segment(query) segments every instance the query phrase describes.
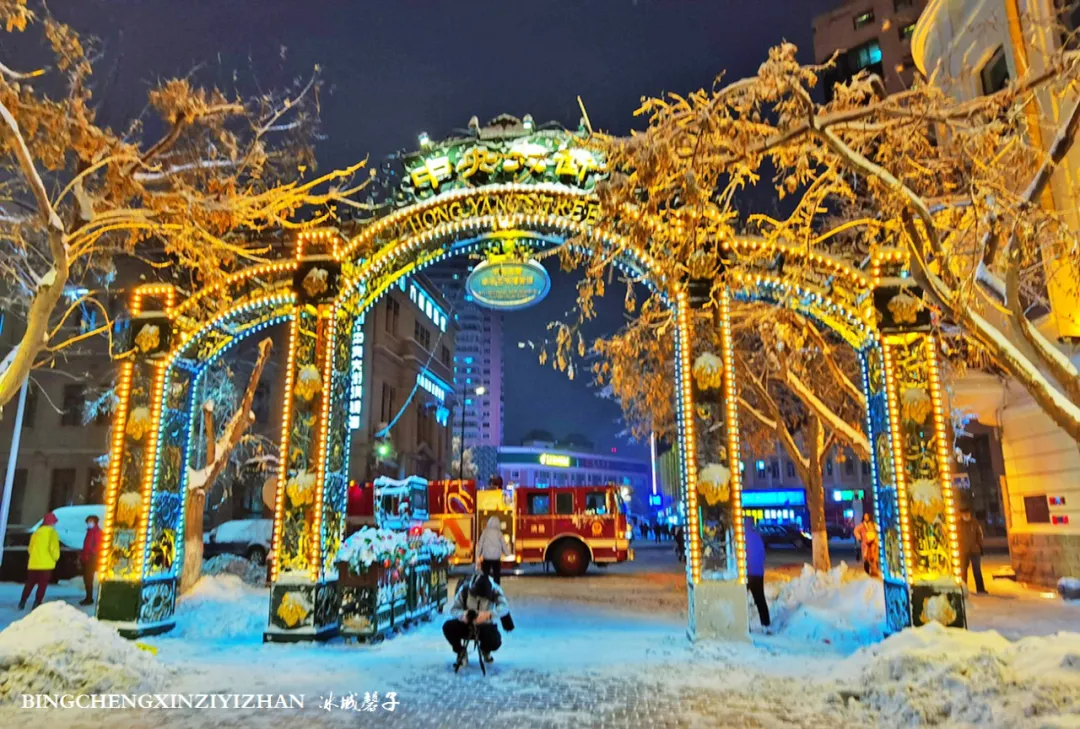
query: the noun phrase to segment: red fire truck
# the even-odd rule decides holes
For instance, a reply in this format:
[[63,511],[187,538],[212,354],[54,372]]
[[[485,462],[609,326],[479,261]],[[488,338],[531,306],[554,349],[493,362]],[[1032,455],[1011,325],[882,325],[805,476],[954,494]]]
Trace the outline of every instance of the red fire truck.
[[[560,576],[577,576],[583,574],[591,562],[601,566],[634,559],[625,504],[616,486],[535,487],[477,490],[475,482],[451,480],[428,483],[428,517],[427,527],[454,540],[457,549],[450,562],[457,564],[468,564],[474,561],[473,548],[479,532],[492,516],[499,518],[514,557],[504,559],[520,564],[551,564]],[[367,507],[372,504],[371,497],[365,493],[371,486],[354,487],[350,494],[349,522],[354,525],[365,524]]]

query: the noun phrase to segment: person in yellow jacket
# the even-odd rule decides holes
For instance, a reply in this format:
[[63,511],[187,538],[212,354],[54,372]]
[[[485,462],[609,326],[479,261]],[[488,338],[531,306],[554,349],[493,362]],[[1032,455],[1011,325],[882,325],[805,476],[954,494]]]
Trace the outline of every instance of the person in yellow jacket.
[[60,546],[58,534],[54,526],[57,522],[56,516],[50,511],[44,516],[42,525],[33,533],[29,545],[29,555],[27,577],[19,604],[19,610],[25,609],[26,603],[32,589],[37,586],[33,607],[38,607],[42,602],[53,572],[60,555]]

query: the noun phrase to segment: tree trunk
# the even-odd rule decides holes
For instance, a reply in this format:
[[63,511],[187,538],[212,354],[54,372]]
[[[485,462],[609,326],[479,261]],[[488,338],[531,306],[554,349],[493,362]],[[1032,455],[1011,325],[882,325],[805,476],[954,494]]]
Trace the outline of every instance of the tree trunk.
[[820,419],[811,415],[806,439],[809,453],[809,463],[807,471],[806,485],[813,553],[813,567],[819,571],[829,571],[831,567],[824,507],[825,500],[823,478],[823,468],[825,457],[825,440]]
[[268,338],[259,343],[259,355],[242,399],[219,440],[215,440],[215,431],[212,407],[203,407],[207,446],[205,467],[197,472],[189,468],[188,475],[188,490],[185,508],[184,559],[180,587],[180,595],[190,590],[201,576],[203,557],[203,519],[206,496],[217,478],[225,468],[232,453],[254,419],[254,414],[251,410],[255,394],[263,370],[272,349],[272,340]]
[[183,565],[179,590],[180,594],[184,594],[192,588],[200,578],[203,561],[203,531],[206,494],[205,489],[197,489],[189,492],[185,503]]

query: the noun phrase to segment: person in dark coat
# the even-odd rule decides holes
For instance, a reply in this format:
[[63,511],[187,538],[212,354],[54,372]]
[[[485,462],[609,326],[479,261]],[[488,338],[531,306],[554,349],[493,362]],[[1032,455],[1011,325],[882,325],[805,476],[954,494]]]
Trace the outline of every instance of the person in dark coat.
[[87,531],[84,538],[84,542],[80,556],[82,562],[85,593],[85,598],[80,604],[85,606],[93,604],[94,579],[99,555],[102,536],[102,531],[99,526],[99,518],[95,515],[89,515],[86,520]]
[[970,508],[963,508],[960,513],[961,518],[957,526],[958,545],[959,549],[961,572],[965,586],[967,584],[969,564],[973,571],[976,588],[976,593],[982,595],[987,594],[981,570],[981,557],[983,553],[983,531],[980,524],[973,516]]
[[464,665],[466,658],[464,643],[469,637],[474,626],[485,662],[492,662],[492,655],[503,643],[496,621],[510,614],[510,606],[501,588],[486,575],[478,573],[463,580],[458,587],[450,612],[455,616],[443,624],[443,633],[457,656],[456,666]]
[[771,632],[770,628],[771,624],[768,604],[764,592],[765,550],[764,542],[760,534],[756,529],[753,517],[744,517],[747,570],[747,587],[753,599],[758,611],[761,625],[767,632]]
[[680,525],[675,527],[673,534],[675,549],[679,562],[685,562],[686,558],[685,549],[685,532],[682,526]]

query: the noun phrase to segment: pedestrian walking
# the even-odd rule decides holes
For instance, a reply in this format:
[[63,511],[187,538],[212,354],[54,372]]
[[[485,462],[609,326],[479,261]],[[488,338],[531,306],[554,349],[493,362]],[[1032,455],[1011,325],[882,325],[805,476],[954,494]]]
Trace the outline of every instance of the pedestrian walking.
[[85,593],[85,598],[80,604],[85,606],[93,604],[94,579],[100,550],[102,531],[99,526],[99,518],[95,515],[89,515],[86,520],[87,529],[80,557],[82,562]]
[[877,529],[869,513],[864,513],[862,522],[853,530],[853,535],[860,546],[864,569],[867,575],[877,576],[877,563],[878,541]]
[[477,543],[476,560],[477,569],[481,571],[496,583],[501,585],[501,561],[503,556],[511,556],[512,552],[503,536],[501,523],[498,517],[491,516]]
[[661,526],[658,521],[654,526],[654,539],[655,543],[659,543],[661,540]]
[[685,537],[683,527],[680,525],[675,527],[673,534],[673,538],[675,543],[675,549],[679,562],[685,562],[686,557],[685,552]]
[[963,508],[960,513],[961,517],[958,529],[959,550],[961,563],[961,570],[965,587],[967,585],[969,565],[973,571],[977,594],[982,595],[988,594],[985,588],[981,567],[981,559],[984,549],[983,541],[984,537],[982,528],[978,521],[974,519],[970,508]]
[[760,622],[765,632],[771,633],[771,625],[769,609],[764,590],[765,554],[765,548],[763,540],[756,528],[753,517],[744,517],[746,558],[747,562],[747,588],[753,599],[759,615]]
[[50,511],[44,516],[42,524],[33,534],[30,540],[28,554],[27,576],[19,604],[19,610],[25,609],[26,603],[32,589],[36,586],[33,608],[38,607],[42,602],[53,572],[60,555],[60,547],[58,533],[54,526],[57,522],[56,516]]
[[641,537],[643,541],[647,541],[649,537],[650,531],[650,526],[648,522],[643,521],[641,525]]

